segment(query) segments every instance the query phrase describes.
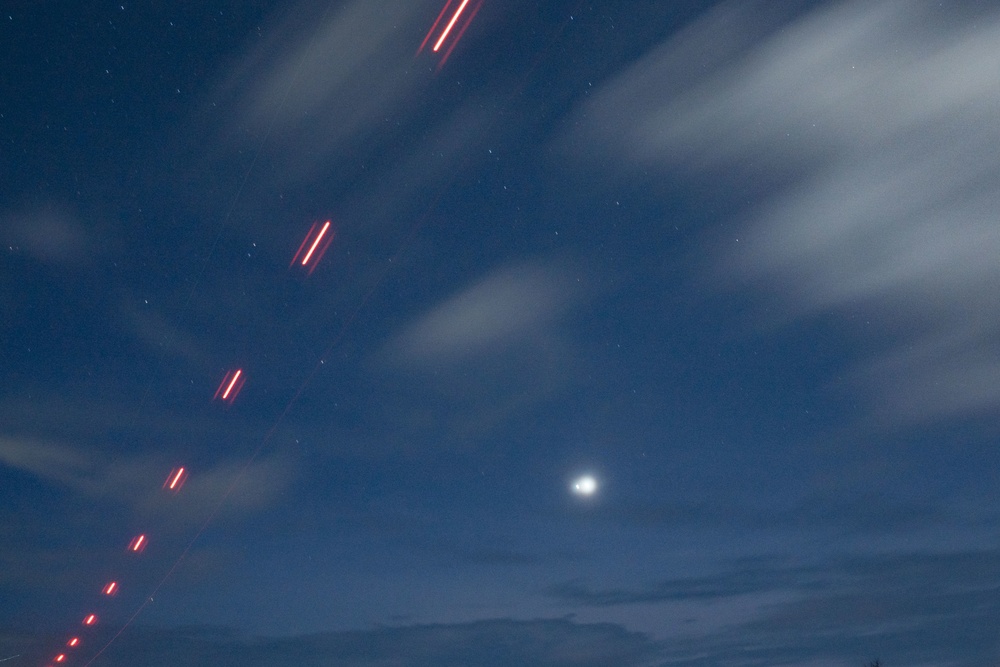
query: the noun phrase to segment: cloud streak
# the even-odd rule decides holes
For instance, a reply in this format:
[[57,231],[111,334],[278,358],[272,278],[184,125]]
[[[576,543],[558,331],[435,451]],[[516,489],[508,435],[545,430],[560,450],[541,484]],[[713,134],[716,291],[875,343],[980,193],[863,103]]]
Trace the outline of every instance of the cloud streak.
[[909,423],[981,414],[1000,406],[1000,384],[988,380],[1000,376],[1000,313],[990,296],[1000,291],[1000,228],[1000,189],[994,177],[1000,130],[992,117],[1000,99],[1000,14],[965,4],[945,11],[928,2],[842,2],[799,14],[737,3],[724,4],[607,83],[596,99],[580,108],[573,139],[597,147],[590,158],[622,160],[626,174],[677,174],[714,181],[722,197],[750,195],[752,205],[731,222],[711,271],[728,284],[770,296],[791,319],[861,312],[876,323],[882,347],[849,373],[872,395],[873,406],[892,423]]
[[346,187],[327,192],[340,218],[374,223],[409,217],[413,209],[428,206],[434,193],[487,141],[495,140],[501,131],[492,111],[502,94],[496,87],[480,91],[464,90],[460,97],[435,80],[434,61],[415,56],[416,48],[441,7],[431,1],[403,2],[395,0],[377,5],[354,1],[321,11],[308,3],[298,3],[278,24],[275,37],[250,47],[219,83],[215,96],[233,107],[233,117],[223,133],[235,146],[261,146],[279,166],[273,175],[286,185],[309,184],[319,173],[330,179],[331,172]]
[[273,131],[277,136],[311,136],[320,154],[327,154],[355,135],[371,132],[402,107],[424,81],[423,77],[409,75],[412,56],[404,35],[415,31],[427,5],[419,3],[393,2],[376,7],[362,2],[351,2],[316,17],[302,5],[287,18],[275,39],[248,53],[221,88],[222,92],[235,92],[239,101],[241,121],[261,132]]

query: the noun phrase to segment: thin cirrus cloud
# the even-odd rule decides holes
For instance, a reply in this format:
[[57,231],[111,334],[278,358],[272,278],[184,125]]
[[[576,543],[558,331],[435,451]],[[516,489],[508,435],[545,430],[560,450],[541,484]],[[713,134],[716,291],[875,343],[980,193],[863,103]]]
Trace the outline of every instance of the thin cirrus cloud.
[[942,8],[927,2],[841,2],[802,13],[776,11],[773,6],[726,3],[664,43],[604,85],[598,95],[579,108],[570,141],[591,147],[592,159],[619,158],[623,175],[664,174],[712,180],[725,198],[728,190],[751,193],[750,202],[733,220],[709,270],[726,283],[771,297],[791,320],[835,313],[863,313],[882,338],[881,350],[844,372],[868,390],[879,412],[895,424],[981,414],[1000,406],[1000,371],[1000,312],[994,297],[1000,290],[1000,187],[994,175],[1000,135],[994,112],[1000,105],[1000,13],[965,3]]

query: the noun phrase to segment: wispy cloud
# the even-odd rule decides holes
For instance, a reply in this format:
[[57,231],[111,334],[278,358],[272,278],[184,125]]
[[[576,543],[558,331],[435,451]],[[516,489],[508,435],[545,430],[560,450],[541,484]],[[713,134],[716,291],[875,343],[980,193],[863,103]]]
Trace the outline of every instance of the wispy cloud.
[[66,482],[76,480],[92,467],[85,456],[76,449],[64,446],[11,438],[1,438],[0,443],[0,461],[6,466],[24,471],[40,477],[46,477],[57,481]]
[[[521,262],[498,268],[427,308],[389,339],[375,358],[381,371],[393,376],[391,382],[418,383],[418,388],[402,392],[396,407],[403,406],[426,421],[429,414],[435,417],[428,422],[447,431],[456,442],[468,443],[524,415],[577,383],[589,367],[565,323],[583,299],[567,263]],[[434,437],[440,442],[440,429]]]
[[419,32],[419,23],[430,9],[429,2],[397,2],[374,5],[362,2],[347,2],[318,14],[316,10],[300,4],[295,12],[290,12],[276,37],[248,53],[241,64],[233,71],[223,89],[236,92],[240,101],[240,120],[259,131],[271,130],[279,137],[295,134],[304,139],[306,134],[318,142],[314,148],[323,153],[333,150],[345,140],[374,130],[400,109],[426,77],[411,71],[416,44],[410,42]]
[[443,301],[408,326],[393,343],[396,357],[405,362],[417,364],[452,364],[465,362],[480,356],[502,354],[508,346],[542,334],[569,306],[573,297],[565,277],[558,271],[538,265],[519,265],[497,270],[469,287]]
[[[160,504],[153,499],[161,493],[160,485],[171,469],[163,457],[155,453],[118,455],[109,460],[106,453],[95,448],[71,447],[53,442],[6,437],[0,439],[0,464],[92,498],[104,498],[122,502],[136,502],[142,511],[155,511]],[[170,516],[188,518],[202,516],[207,508],[225,499],[225,510],[255,510],[267,505],[270,500],[291,481],[292,473],[288,462],[271,457],[250,462],[222,461],[189,477],[180,503],[173,503]]]
[[989,7],[902,2],[842,2],[801,13],[778,11],[764,4],[729,3],[719,7],[606,84],[598,97],[580,109],[574,137],[596,148],[590,157],[620,159],[625,174],[677,174],[714,181],[719,197],[748,196],[753,205],[732,222],[711,271],[730,284],[772,295],[790,317],[863,312],[884,348],[853,370],[891,421],[908,422],[982,413],[1000,407],[1000,383],[988,381],[1000,375],[1000,312],[992,296],[1000,291],[1000,187],[994,178],[1000,131],[994,117],[1000,98],[1000,16]]
[[207,349],[211,346],[189,330],[185,329],[179,317],[172,317],[159,307],[151,306],[148,301],[131,296],[122,296],[117,312],[123,333],[130,333],[148,349],[162,355],[203,367],[210,366],[212,361]]
[[430,194],[456,173],[462,163],[502,127],[492,119],[495,100],[504,91],[463,89],[460,96],[436,87],[435,60],[416,56],[417,48],[441,7],[431,0],[410,2],[394,0],[373,5],[361,0],[320,7],[301,2],[276,21],[275,37],[251,45],[221,81],[214,97],[235,108],[231,122],[223,132],[226,141],[243,147],[245,141],[269,154],[279,167],[268,178],[287,185],[308,182],[318,174],[336,173],[350,187],[325,193],[337,201],[337,212],[344,217],[369,223],[390,221],[409,206],[428,206]]
[[566,581],[552,586],[546,591],[549,596],[574,605],[606,607],[610,606],[732,597],[752,593],[770,592],[776,589],[789,587],[795,580],[796,571],[747,569],[710,577],[703,577],[657,582],[647,587],[636,589],[617,588],[601,589],[588,588],[581,580]]

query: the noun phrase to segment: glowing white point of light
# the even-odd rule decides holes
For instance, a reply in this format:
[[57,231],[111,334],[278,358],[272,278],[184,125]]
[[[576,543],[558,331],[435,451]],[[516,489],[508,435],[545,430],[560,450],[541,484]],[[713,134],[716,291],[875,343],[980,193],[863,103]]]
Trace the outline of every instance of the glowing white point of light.
[[585,476],[576,480],[573,484],[573,490],[575,494],[587,496],[592,495],[597,489],[597,482],[592,476]]

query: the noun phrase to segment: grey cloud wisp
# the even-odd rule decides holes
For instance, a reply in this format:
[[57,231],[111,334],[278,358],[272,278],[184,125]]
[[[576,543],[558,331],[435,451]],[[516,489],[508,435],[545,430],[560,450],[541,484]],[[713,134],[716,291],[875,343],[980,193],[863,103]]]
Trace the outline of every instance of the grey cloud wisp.
[[575,145],[597,145],[594,159],[620,158],[630,173],[711,177],[722,199],[752,182],[779,185],[759,194],[730,224],[709,272],[740,289],[750,288],[778,302],[779,319],[851,313],[874,324],[858,336],[877,332],[880,349],[868,351],[871,359],[843,372],[868,389],[874,409],[896,424],[979,414],[1000,406],[1000,314],[995,295],[1000,293],[1000,186],[995,178],[1000,129],[995,120],[1000,104],[1000,15],[961,3],[943,8],[924,2],[839,3],[789,18],[769,6],[724,5],[653,51],[605,85],[600,95],[579,110]]

